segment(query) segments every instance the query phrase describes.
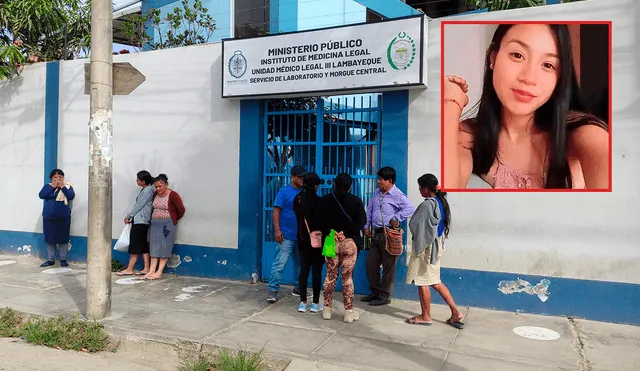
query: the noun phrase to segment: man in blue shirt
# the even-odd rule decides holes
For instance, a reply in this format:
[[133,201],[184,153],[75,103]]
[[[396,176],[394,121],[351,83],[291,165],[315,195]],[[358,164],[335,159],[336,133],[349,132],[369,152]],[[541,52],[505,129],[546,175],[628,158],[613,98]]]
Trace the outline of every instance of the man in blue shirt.
[[306,173],[305,167],[296,164],[291,170],[291,182],[278,191],[274,205],[273,212],[274,236],[278,245],[272,266],[271,277],[269,284],[269,291],[267,297],[268,302],[273,303],[277,301],[277,294],[280,288],[280,284],[284,268],[290,256],[292,256],[293,264],[293,272],[295,285],[292,294],[294,296],[299,296],[300,292],[297,284],[300,271],[300,265],[299,252],[297,244],[297,220],[293,208],[293,200],[300,191],[303,184],[303,178]]

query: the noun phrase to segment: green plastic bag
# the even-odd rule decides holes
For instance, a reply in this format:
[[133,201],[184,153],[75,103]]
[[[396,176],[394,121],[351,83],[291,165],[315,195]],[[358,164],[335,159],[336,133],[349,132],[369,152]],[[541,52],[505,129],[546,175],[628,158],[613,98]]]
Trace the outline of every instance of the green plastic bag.
[[335,230],[331,229],[330,233],[325,239],[323,247],[322,255],[328,258],[335,258],[336,256],[335,239]]

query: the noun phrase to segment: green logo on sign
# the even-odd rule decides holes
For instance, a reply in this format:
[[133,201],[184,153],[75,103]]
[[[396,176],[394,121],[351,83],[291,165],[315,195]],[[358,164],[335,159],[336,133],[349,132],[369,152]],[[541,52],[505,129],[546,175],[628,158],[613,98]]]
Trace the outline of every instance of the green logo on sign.
[[405,32],[400,32],[389,44],[387,51],[387,55],[388,61],[391,67],[396,70],[405,70],[410,67],[414,60],[416,55],[416,45],[412,38]]

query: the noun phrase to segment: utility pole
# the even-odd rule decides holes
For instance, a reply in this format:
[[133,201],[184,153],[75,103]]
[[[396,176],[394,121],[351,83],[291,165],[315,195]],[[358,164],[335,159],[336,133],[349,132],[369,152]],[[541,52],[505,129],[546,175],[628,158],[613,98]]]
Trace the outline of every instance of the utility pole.
[[90,93],[89,149],[90,155],[89,173],[87,270],[86,287],[86,317],[95,320],[102,319],[109,315],[111,308],[111,253],[112,231],[112,154],[113,150],[112,137],[113,133],[112,122],[113,93],[112,44],[112,0],[91,0],[91,7]]

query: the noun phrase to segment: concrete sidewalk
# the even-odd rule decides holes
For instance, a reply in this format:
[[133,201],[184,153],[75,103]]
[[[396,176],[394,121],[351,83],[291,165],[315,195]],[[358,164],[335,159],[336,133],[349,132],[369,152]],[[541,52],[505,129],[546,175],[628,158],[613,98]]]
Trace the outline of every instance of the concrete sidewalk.
[[[336,294],[333,319],[327,322],[318,314],[296,312],[298,298],[287,296],[271,306],[266,301],[265,285],[167,275],[162,280],[140,281],[113,275],[112,315],[102,322],[114,333],[170,343],[180,341],[231,347],[265,348],[265,352],[293,360],[286,370],[442,370],[447,371],[490,370],[494,371],[573,370],[627,371],[640,370],[640,327],[619,325],[555,317],[550,317],[466,308],[465,329],[457,330],[443,323],[448,316],[448,307],[432,305],[434,324],[429,327],[408,325],[402,321],[419,312],[419,303],[395,300],[387,307],[369,307],[356,298],[355,307],[361,314],[360,320],[351,324],[342,323],[341,295]],[[85,266],[72,264],[70,271],[53,274],[43,273],[39,259],[22,256],[0,255],[0,306],[38,315],[70,315],[84,311]],[[522,326],[532,326],[543,329],[522,329],[529,337],[519,336],[513,329]],[[560,337],[550,340],[540,340],[546,336],[545,328]],[[17,261],[12,265],[2,261]]]

